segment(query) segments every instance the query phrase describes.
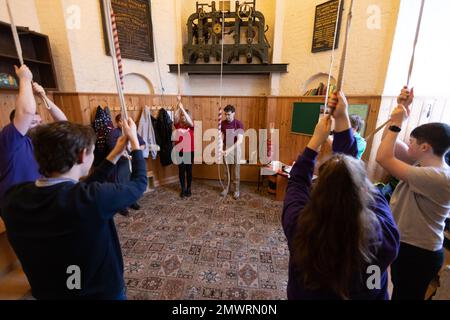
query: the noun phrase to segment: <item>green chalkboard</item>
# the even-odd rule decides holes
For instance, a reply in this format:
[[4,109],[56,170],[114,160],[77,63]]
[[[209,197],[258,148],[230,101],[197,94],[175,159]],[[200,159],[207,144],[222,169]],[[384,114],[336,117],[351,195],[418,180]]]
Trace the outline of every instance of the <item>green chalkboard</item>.
[[[307,135],[313,135],[315,127],[319,119],[320,114],[323,110],[324,105],[321,103],[307,103],[297,102],[293,104],[292,128],[291,129],[292,133]],[[358,105],[349,105],[349,115],[359,115],[365,122],[363,127],[361,131],[361,135],[364,136],[369,112],[369,106],[364,104]]]
[[292,128],[291,129],[292,133],[307,135],[313,135],[315,127],[319,119],[320,112],[323,105],[322,103],[304,103],[298,102],[293,104]]

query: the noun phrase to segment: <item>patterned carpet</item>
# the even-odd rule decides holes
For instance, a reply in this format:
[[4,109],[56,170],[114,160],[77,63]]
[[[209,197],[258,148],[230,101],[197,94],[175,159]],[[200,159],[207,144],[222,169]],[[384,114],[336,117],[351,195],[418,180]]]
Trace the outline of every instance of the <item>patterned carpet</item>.
[[193,196],[189,199],[179,199],[179,188],[177,184],[161,187],[147,194],[138,202],[143,206],[140,211],[131,213],[127,218],[117,215],[116,222],[123,251],[128,300],[172,300],[176,299],[197,300],[213,299],[222,300],[245,300],[286,299],[286,290],[288,270],[288,252],[285,237],[280,224],[282,203],[277,203],[265,192],[258,194],[254,184],[242,184],[241,199],[236,201],[229,195],[223,202],[219,196],[220,190],[216,181],[193,181]]

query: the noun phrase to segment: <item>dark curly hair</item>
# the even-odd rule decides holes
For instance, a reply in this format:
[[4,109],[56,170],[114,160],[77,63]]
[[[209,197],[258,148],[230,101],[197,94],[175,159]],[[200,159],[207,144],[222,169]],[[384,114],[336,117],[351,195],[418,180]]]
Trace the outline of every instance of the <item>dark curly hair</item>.
[[39,172],[43,175],[47,177],[53,173],[67,173],[75,164],[79,163],[79,155],[85,148],[90,152],[93,150],[96,139],[95,131],[89,126],[77,124],[66,121],[62,121],[39,126],[33,130],[30,134],[33,144],[35,157],[39,167]]
[[231,112],[231,113],[235,113],[235,107],[232,105],[228,105],[224,108],[224,112],[226,113]]

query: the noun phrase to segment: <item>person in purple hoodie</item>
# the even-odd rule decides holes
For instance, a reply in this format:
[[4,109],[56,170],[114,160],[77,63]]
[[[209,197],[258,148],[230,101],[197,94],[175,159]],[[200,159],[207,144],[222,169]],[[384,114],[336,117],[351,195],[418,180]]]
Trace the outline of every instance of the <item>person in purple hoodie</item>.
[[388,203],[368,179],[363,162],[356,159],[357,151],[357,144],[351,129],[346,98],[342,93],[332,95],[328,106],[334,108],[335,129],[333,144],[334,155],[319,168],[319,176],[313,187],[312,182],[313,173],[320,147],[327,140],[331,126],[331,119],[328,115],[320,120],[308,145],[291,170],[282,216],[282,223],[290,251],[289,276],[287,290],[288,299],[320,299],[385,300],[389,298],[387,269],[397,256],[400,242],[397,227],[393,219]]

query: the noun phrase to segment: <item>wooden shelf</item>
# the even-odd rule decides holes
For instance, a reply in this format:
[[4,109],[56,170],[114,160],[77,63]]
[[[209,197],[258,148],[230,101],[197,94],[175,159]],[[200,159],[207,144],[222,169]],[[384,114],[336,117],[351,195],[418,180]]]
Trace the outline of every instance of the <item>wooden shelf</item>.
[[[51,62],[37,60],[24,57],[23,57],[25,64],[28,62],[36,63],[40,64],[51,65]],[[13,59],[19,61],[19,58],[16,56],[14,56],[6,54],[0,53],[0,58]]]
[[[58,91],[57,79],[55,70],[49,41],[48,36],[32,31],[24,27],[17,27],[20,41],[22,47],[24,62],[30,69],[33,74],[33,79],[47,90]],[[10,25],[0,21],[0,73],[5,73],[13,76],[18,80],[15,74],[14,65],[18,65],[19,61],[16,50],[12,34]],[[19,89],[9,88],[0,88],[1,91],[16,91]]]
[[[223,64],[223,69],[222,71],[224,75],[229,74],[263,75],[268,75],[274,73],[287,73],[287,68],[288,64]],[[221,74],[221,64],[180,64],[180,73],[197,74]],[[178,64],[169,64],[169,73],[178,73]]]

